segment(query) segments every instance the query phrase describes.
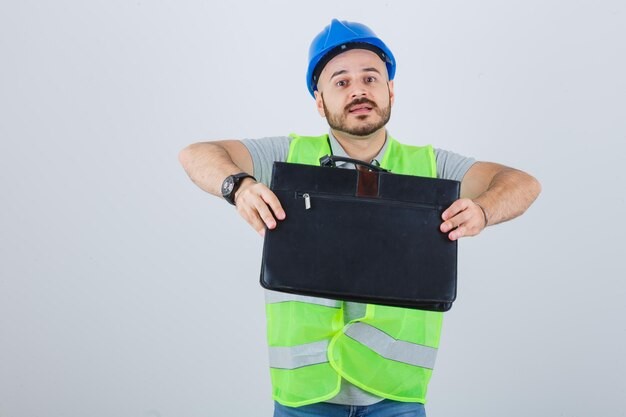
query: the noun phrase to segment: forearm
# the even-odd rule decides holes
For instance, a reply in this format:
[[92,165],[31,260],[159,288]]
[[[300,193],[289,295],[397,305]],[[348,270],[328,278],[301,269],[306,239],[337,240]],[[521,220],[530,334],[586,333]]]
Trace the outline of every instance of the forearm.
[[[193,182],[205,191],[217,196],[222,196],[221,186],[225,178],[241,172],[245,172],[252,175],[254,166],[251,154],[242,142],[235,140],[197,143],[184,148],[179,155],[179,160]],[[277,197],[266,185],[257,182],[251,178],[244,178],[240,183],[234,197],[236,208],[239,213],[262,237],[265,232],[265,228],[273,229],[277,226],[277,221],[285,219],[286,215]]]
[[493,176],[486,190],[473,200],[483,207],[487,215],[489,225],[497,224],[517,217],[524,213],[531,204],[535,201],[541,190],[541,185],[535,178],[521,171],[511,168],[504,168]]
[[[209,193],[217,196],[221,196],[221,186],[223,181],[227,176],[242,172],[248,172],[249,166],[242,167],[236,164],[226,147],[219,143],[202,142],[190,145],[182,150],[179,155],[179,160],[190,178],[195,184],[203,190]],[[247,165],[244,162],[240,165]]]

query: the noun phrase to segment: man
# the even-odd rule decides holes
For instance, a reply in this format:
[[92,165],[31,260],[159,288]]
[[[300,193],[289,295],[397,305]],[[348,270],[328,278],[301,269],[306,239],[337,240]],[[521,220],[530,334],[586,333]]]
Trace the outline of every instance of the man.
[[[385,131],[394,99],[395,58],[387,46],[367,26],[335,19],[314,39],[310,48],[307,86],[315,100],[318,113],[328,121],[330,134],[317,137],[292,136],[239,141],[232,140],[193,144],[181,151],[180,161],[193,181],[205,191],[224,198],[235,205],[240,215],[262,236],[287,216],[273,192],[267,186],[273,161],[282,161],[315,164],[322,152],[345,156],[380,165],[399,173],[461,180],[461,198],[444,211],[440,230],[451,240],[479,234],[485,227],[511,219],[523,213],[541,192],[539,182],[526,173],[494,163],[482,162],[428,146],[420,147],[402,145]],[[270,346],[270,365],[276,416],[330,416],[367,415],[372,417],[405,416],[424,416],[425,395],[439,341],[442,313],[370,305],[267,292],[268,341]],[[366,338],[383,337],[383,344],[404,350],[403,360],[392,359],[369,345]],[[352,164],[344,164],[342,168],[352,169]]]

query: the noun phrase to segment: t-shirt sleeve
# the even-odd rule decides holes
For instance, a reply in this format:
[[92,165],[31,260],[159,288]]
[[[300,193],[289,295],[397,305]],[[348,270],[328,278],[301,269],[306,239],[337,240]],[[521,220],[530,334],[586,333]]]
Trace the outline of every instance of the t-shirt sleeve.
[[474,158],[465,156],[452,152],[435,148],[434,150],[437,168],[437,177],[440,178],[461,181],[469,169],[476,161]]
[[268,186],[271,180],[272,169],[274,161],[285,162],[288,156],[290,143],[292,138],[288,136],[279,136],[275,137],[269,137],[257,139],[246,139],[240,140],[249,151],[253,161],[253,174],[258,181]]

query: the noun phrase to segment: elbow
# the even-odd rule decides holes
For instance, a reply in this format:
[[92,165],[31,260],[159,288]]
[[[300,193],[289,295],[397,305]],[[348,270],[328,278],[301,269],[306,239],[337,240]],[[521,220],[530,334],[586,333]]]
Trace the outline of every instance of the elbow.
[[193,149],[194,145],[193,144],[184,148],[180,151],[178,155],[178,159],[179,163],[184,167],[182,168],[187,168],[192,158]]
[[181,150],[178,155],[178,159],[180,164],[187,170],[193,165],[194,161],[197,161],[200,156],[204,153],[206,153],[206,146],[209,144],[207,143],[200,142],[189,145]]
[[532,182],[532,186],[531,186],[534,197],[535,200],[538,197],[542,190],[542,186],[540,182],[534,177],[531,176]]
[[529,203],[528,205],[532,204],[538,197],[542,190],[542,186],[540,182],[536,178],[532,176],[527,174],[528,176],[527,187],[526,187]]

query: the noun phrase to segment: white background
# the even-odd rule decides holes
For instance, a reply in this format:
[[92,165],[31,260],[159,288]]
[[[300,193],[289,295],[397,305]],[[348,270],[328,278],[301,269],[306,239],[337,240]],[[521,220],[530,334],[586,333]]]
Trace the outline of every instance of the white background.
[[0,2],[0,416],[182,417],[187,416],[270,416],[272,411],[265,334],[263,294],[258,282],[262,241],[228,204],[195,188],[178,163],[177,152],[192,141],[327,132],[325,121],[318,116],[304,84],[309,42],[333,17],[366,23],[389,45],[397,58],[396,101],[389,129],[403,143],[432,145],[522,169],[539,178],[544,192],[525,216],[460,242],[458,301],[446,316],[436,369],[429,390],[428,416],[624,416],[626,329],[624,153],[626,140],[626,7],[623,1],[326,1],[309,2],[93,1],[58,1]]

